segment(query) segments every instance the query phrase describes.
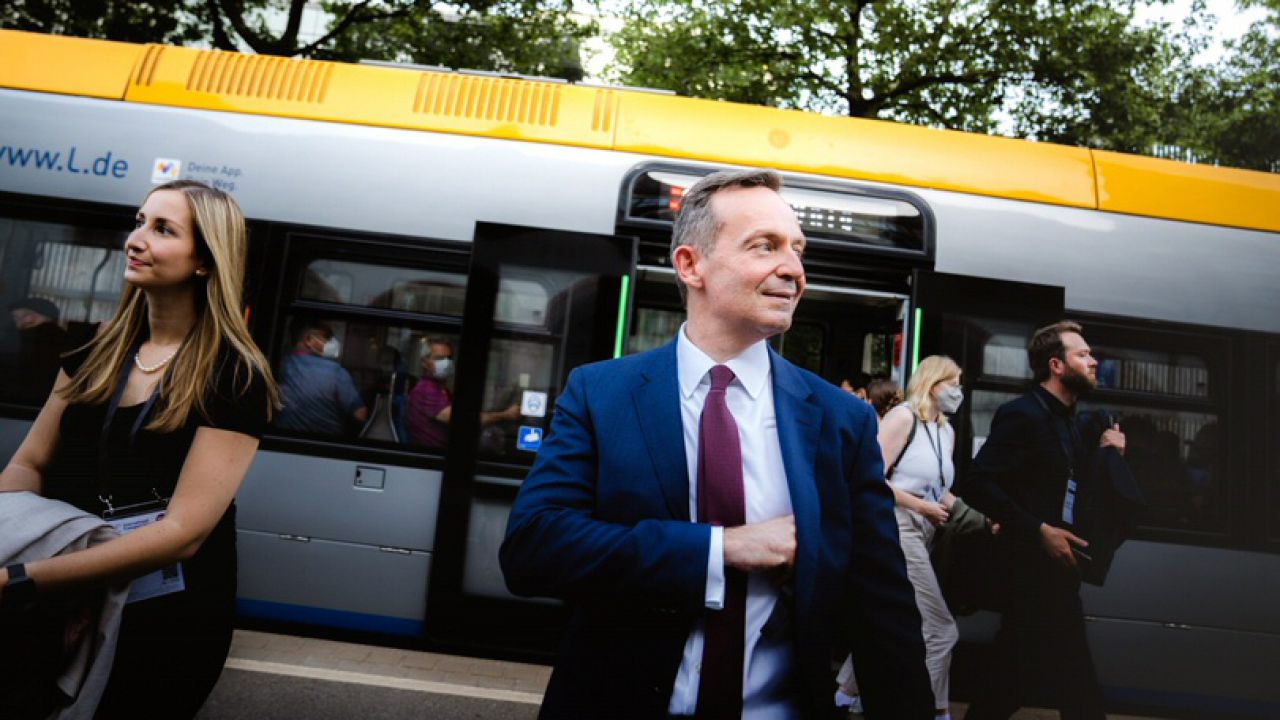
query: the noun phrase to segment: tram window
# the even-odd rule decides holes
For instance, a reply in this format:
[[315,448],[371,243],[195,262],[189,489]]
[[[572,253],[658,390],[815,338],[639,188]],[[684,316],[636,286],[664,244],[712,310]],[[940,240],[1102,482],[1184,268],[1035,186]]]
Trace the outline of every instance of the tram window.
[[824,344],[824,331],[821,325],[813,323],[794,322],[789,330],[775,339],[778,351],[783,357],[798,366],[818,374],[822,372]]
[[627,351],[633,354],[657,348],[671,341],[685,319],[685,311],[652,308],[637,308],[633,319],[631,336]]
[[1222,471],[1221,425],[1216,414],[1128,406],[1086,400],[1081,402],[1081,410],[1103,405],[1115,416],[1126,436],[1125,458],[1145,496],[1148,506],[1140,521],[1144,526],[1168,529],[1220,532],[1225,529],[1227,498],[1227,480]]
[[[491,344],[480,415],[481,429],[478,447],[479,456],[485,460],[526,462],[533,455],[520,447],[525,444],[519,436],[521,429],[541,425],[541,421],[549,418],[550,399],[557,393],[554,387],[556,348],[552,343],[540,340],[494,339]],[[541,398],[540,409],[529,412],[529,418],[523,418],[522,409],[528,411],[526,396]]]
[[988,319],[973,320],[975,326],[982,329],[986,338],[983,345],[981,374],[992,377],[1019,379],[1031,379],[1033,374],[1030,368],[1027,349],[1031,329],[1027,324],[1000,321]]
[[41,405],[47,397],[57,373],[61,353],[92,339],[95,324],[108,319],[114,312],[123,284],[125,231],[0,217],[0,302],[5,307],[0,320],[0,401],[29,405]]
[[1167,530],[1222,533],[1227,530],[1228,484],[1224,469],[1227,436],[1221,418],[1213,367],[1226,367],[1226,357],[1220,357],[1224,344],[1213,339],[1182,333],[1168,333],[1099,323],[1085,325],[1085,331],[1098,361],[1098,389],[1080,402],[1081,409],[1106,408],[1115,416],[1126,436],[1126,458],[1149,505],[1140,520],[1142,526]]
[[466,275],[415,268],[325,259],[310,261],[302,275],[299,299],[376,308],[383,308],[460,317],[464,309]]
[[501,265],[499,269],[499,286],[493,319],[496,323],[542,329],[556,328],[564,322],[571,319],[565,313],[569,311],[568,304],[574,299],[576,286],[586,278],[580,273],[555,271],[543,268],[534,269],[521,266]]
[[970,395],[969,401],[970,407],[970,419],[973,435],[972,453],[975,457],[990,433],[991,423],[998,408],[1003,404],[1019,397],[1020,393],[1003,392],[986,390],[974,390]]
[[432,451],[443,452],[447,438],[452,392],[452,370],[456,362],[457,335],[432,333],[415,328],[337,320],[308,314],[289,316],[277,374],[285,406],[273,419],[275,429],[306,436],[419,446]]

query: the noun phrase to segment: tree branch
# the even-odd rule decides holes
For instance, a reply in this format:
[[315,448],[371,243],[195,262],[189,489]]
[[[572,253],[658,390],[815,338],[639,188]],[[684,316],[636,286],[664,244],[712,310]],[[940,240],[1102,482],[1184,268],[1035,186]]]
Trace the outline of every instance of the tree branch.
[[277,54],[275,44],[258,35],[244,20],[241,3],[236,0],[215,0],[209,0],[209,6],[215,14],[220,11],[224,14],[238,36],[256,52],[263,54]]
[[370,0],[363,0],[354,6],[324,35],[308,45],[295,49],[294,55],[308,56],[327,43],[342,34],[352,25],[358,23],[364,24],[407,16],[410,12],[411,8],[401,8],[391,11],[361,16],[361,11],[370,4]]
[[890,100],[913,92],[923,87],[935,85],[950,84],[972,85],[987,81],[994,80],[1000,78],[1000,73],[992,71],[974,71],[967,73],[945,73],[920,75],[904,82],[897,83],[884,93],[877,99],[881,105]]
[[227,51],[236,51],[237,48],[227,32],[219,10],[217,0],[206,0],[206,6],[211,17],[212,27],[213,43],[215,48]]
[[278,41],[278,45],[282,47],[296,47],[298,34],[300,29],[302,15],[306,4],[306,0],[291,0],[286,27],[284,32]]

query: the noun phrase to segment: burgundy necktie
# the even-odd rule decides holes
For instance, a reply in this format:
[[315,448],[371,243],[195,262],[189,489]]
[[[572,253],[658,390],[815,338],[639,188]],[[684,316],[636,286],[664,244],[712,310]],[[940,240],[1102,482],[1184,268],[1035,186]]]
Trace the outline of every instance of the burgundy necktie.
[[[698,521],[728,528],[746,523],[741,449],[737,425],[727,406],[726,389],[735,376],[727,366],[717,365],[711,369],[711,388],[706,398],[701,418],[698,459]],[[745,573],[725,567],[726,584],[723,610],[706,612],[705,632],[696,717],[702,719],[741,718],[743,693],[745,614],[747,577]]]

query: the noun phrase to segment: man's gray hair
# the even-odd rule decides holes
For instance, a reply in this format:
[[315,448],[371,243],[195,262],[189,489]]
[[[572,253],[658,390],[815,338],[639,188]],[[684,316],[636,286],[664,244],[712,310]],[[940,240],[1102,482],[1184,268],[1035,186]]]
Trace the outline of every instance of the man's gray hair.
[[[674,268],[674,254],[677,248],[686,245],[693,247],[705,256],[713,251],[722,220],[716,217],[711,207],[711,200],[715,193],[725,189],[765,187],[776,192],[784,185],[781,176],[772,170],[761,169],[716,172],[701,179],[686,191],[682,197],[679,211],[674,223],[670,252]],[[682,298],[686,298],[687,290],[677,274],[676,282]]]

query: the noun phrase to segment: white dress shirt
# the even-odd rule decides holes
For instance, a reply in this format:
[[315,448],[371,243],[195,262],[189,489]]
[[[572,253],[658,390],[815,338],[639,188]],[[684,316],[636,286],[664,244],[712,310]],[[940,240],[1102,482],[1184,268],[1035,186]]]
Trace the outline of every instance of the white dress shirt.
[[[725,363],[736,376],[726,390],[726,403],[738,427],[742,453],[746,523],[757,523],[793,513],[777,430],[772,389],[770,361],[766,341],[761,341]],[[779,596],[769,574],[755,573],[748,576],[745,631],[743,719],[756,720],[800,717],[795,697],[787,695],[787,674],[792,670],[794,657],[791,638],[781,638],[771,643],[762,638],[760,632],[773,610]],[[677,338],[677,366],[689,487],[690,519],[697,521],[697,466],[701,414],[710,386],[710,369],[718,364],[688,340],[683,324]],[[696,709],[705,628],[700,620],[688,637],[668,708],[672,715],[693,715]],[[722,528],[713,526],[707,573],[706,606],[714,611],[723,608],[725,584]]]

